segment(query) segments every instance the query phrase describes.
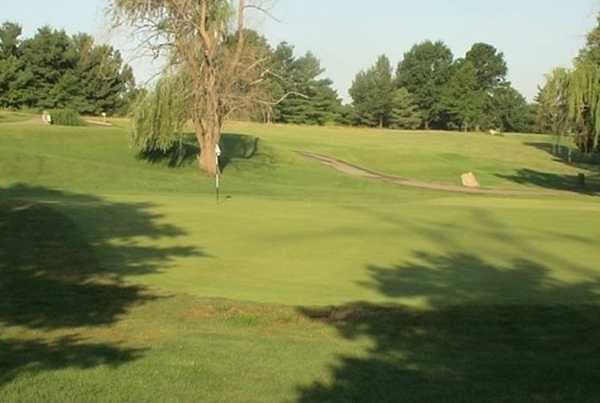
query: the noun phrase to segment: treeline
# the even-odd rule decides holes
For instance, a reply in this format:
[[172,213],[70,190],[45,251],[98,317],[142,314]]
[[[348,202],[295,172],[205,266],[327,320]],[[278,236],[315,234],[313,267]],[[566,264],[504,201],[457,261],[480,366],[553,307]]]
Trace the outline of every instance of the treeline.
[[0,108],[20,109],[24,108],[45,109],[68,108],[83,114],[125,114],[139,91],[136,87],[133,71],[130,66],[124,63],[121,54],[109,45],[97,45],[89,34],[68,35],[65,31],[44,27],[40,28],[32,38],[22,39],[22,27],[16,23],[6,22],[0,25]]
[[504,55],[491,45],[483,43],[474,44],[463,58],[454,59],[452,51],[442,42],[425,41],[414,46],[407,52],[394,70],[387,56],[380,56],[374,66],[358,74],[349,92],[352,97],[355,122],[362,125],[409,129],[423,128],[427,129],[476,130],[498,129],[504,131],[525,131],[530,127],[529,107],[525,99],[506,79],[508,70]]
[[268,121],[301,124],[340,124],[386,128],[417,129],[483,130],[494,129],[505,131],[531,131],[535,129],[535,108],[506,80],[508,68],[503,54],[491,45],[480,43],[475,44],[463,58],[455,59],[450,49],[441,41],[436,42],[426,41],[414,46],[394,69],[388,57],[381,55],[372,67],[358,73],[349,92],[352,98],[352,104],[343,105],[337,93],[332,87],[332,81],[323,77],[324,70],[315,56],[310,52],[300,57],[294,57],[293,46],[287,43],[281,43],[274,49],[268,48],[267,40],[263,38],[259,41],[267,48],[273,58],[272,76],[269,80],[269,97],[272,107],[264,110],[259,118]]
[[[599,13],[597,27],[588,34],[586,45],[580,51],[574,61],[572,69],[557,68],[547,75],[544,85],[540,87],[536,100],[536,109],[537,126],[541,132],[555,134],[559,142],[562,137],[570,137],[581,153],[590,154],[600,152],[600,15]],[[555,148],[556,153],[559,148]]]
[[[483,130],[492,128],[507,131],[534,131],[534,110],[506,79],[508,69],[503,54],[489,44],[475,44],[463,58],[455,59],[450,49],[442,42],[425,41],[412,47],[394,70],[387,56],[381,56],[371,68],[358,73],[349,92],[353,100],[352,104],[343,104],[330,79],[323,76],[324,71],[318,58],[310,52],[300,56],[294,55],[294,46],[284,42],[272,48],[265,37],[253,31],[247,31],[248,40],[271,60],[270,68],[264,78],[264,107],[246,117],[267,122],[320,125],[333,124],[409,129]],[[24,108],[45,109],[69,108],[83,114],[126,114],[142,89],[137,88],[131,67],[123,62],[121,54],[109,45],[99,45],[87,34],[69,35],[61,30],[42,26],[32,38],[23,39],[21,26],[7,21],[0,26],[0,108],[20,109]]]

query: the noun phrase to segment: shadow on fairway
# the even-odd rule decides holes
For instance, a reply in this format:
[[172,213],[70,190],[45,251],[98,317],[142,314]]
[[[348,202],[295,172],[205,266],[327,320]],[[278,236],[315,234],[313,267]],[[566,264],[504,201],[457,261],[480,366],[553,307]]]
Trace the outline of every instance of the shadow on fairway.
[[[152,212],[152,205],[145,203],[114,203],[92,196],[69,193],[19,185],[0,190],[0,327],[13,327],[35,331],[40,337],[33,340],[0,339],[0,385],[22,374],[67,367],[86,368],[104,364],[118,365],[134,359],[142,354],[142,350],[121,347],[115,344],[91,343],[80,338],[76,328],[112,325],[132,307],[159,298],[143,287],[126,285],[123,280],[126,275],[155,273],[165,268],[171,260],[178,257],[203,255],[194,247],[167,248],[140,246],[134,240],[135,236],[158,239],[182,236],[184,232],[175,226],[160,223],[161,216]],[[58,339],[47,337],[53,330],[70,333]]]
[[[501,265],[491,263],[473,253],[456,251],[449,245],[446,253],[435,254],[419,252],[405,263],[389,267],[369,266],[370,281],[361,285],[376,290],[384,296],[398,298],[422,298],[430,309],[418,310],[398,305],[377,305],[361,302],[326,308],[303,308],[299,311],[307,317],[333,326],[341,336],[349,340],[369,342],[366,354],[340,355],[330,368],[330,381],[321,379],[312,384],[299,387],[299,402],[437,402],[446,401],[477,402],[598,402],[600,398],[600,279],[589,276],[587,282],[565,283],[553,277],[549,268],[532,260],[541,254],[528,244],[518,245],[513,241],[518,251],[530,248],[532,258],[524,257]],[[496,222],[497,238],[507,246],[511,243],[501,225]],[[486,226],[491,225],[489,218],[484,217]],[[570,301],[561,305],[555,301]],[[587,268],[578,266],[574,270]]]
[[[576,149],[572,149],[571,154],[571,161],[569,161],[569,147],[564,145],[559,145],[555,146],[550,142],[530,142],[525,144],[528,146],[536,148],[549,154],[557,161],[566,163],[577,166],[578,164],[588,168],[594,168],[592,167],[600,168],[600,156],[596,153],[589,155],[582,152]],[[563,141],[569,141],[568,139]]]
[[590,195],[596,195],[600,194],[600,160],[598,155],[594,154],[590,156],[573,149],[571,156],[572,161],[570,164],[568,153],[569,147],[562,145],[557,146],[557,152],[555,155],[553,144],[542,142],[533,142],[525,144],[538,149],[551,155],[555,161],[564,163],[582,170],[580,171],[586,175],[586,183],[585,188],[581,186],[577,175],[566,175],[540,171],[529,169],[519,169],[515,175],[496,175],[497,177],[511,181],[523,185],[534,185],[543,188],[554,190],[570,191]]
[[534,185],[543,188],[554,190],[558,190],[569,191],[589,195],[598,195],[600,192],[600,176],[596,174],[591,176],[586,174],[586,183],[584,187],[580,185],[577,175],[566,175],[544,172],[528,169],[519,169],[515,175],[496,175],[497,177],[511,181],[523,185]]
[[[182,142],[175,145],[165,152],[159,151],[143,152],[138,154],[138,158],[149,162],[153,164],[165,164],[172,168],[177,168],[191,165],[196,163],[196,159],[200,149],[194,134],[186,134]],[[231,162],[237,159],[251,159],[258,153],[259,147],[259,138],[245,135],[225,133],[222,137],[220,145],[221,150],[220,165],[221,172],[225,171]]]

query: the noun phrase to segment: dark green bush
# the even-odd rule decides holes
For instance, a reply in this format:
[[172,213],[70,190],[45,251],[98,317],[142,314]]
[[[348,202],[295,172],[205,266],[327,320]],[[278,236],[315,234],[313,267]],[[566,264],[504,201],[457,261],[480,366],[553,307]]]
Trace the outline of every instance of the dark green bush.
[[84,123],[77,111],[70,109],[57,109],[55,110],[50,110],[49,112],[53,125],[72,126],[83,126]]

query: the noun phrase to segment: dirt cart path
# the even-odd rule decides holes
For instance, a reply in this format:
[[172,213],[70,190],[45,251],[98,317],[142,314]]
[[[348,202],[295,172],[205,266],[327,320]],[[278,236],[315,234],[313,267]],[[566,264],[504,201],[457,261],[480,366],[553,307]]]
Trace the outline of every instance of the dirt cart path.
[[461,186],[426,182],[382,174],[349,163],[329,156],[303,151],[299,151],[298,153],[308,159],[313,160],[330,167],[338,171],[351,176],[377,180],[402,186],[423,189],[471,194],[480,194],[510,196],[545,196],[572,195],[572,192],[563,191],[541,190],[519,190],[484,188],[468,188]]

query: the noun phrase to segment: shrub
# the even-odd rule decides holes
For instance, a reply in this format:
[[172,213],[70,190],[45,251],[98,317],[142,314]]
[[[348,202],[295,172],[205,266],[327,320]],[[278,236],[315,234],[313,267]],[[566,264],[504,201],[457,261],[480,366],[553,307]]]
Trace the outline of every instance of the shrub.
[[85,124],[77,111],[70,109],[57,109],[49,111],[53,125],[72,126],[82,126]]

